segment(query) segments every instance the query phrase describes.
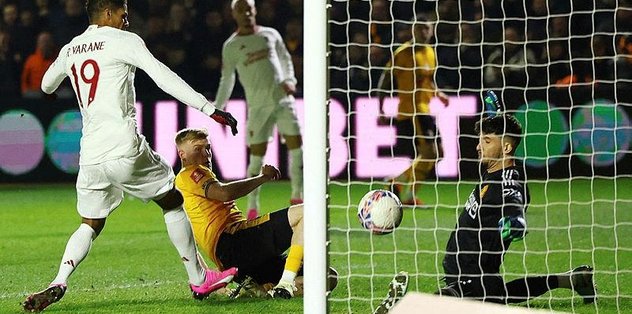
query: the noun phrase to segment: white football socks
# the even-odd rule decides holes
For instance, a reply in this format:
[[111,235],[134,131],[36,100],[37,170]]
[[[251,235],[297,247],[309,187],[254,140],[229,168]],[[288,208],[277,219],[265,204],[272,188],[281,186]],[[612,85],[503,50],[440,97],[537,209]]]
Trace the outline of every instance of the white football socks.
[[197,250],[193,234],[189,220],[187,218],[182,206],[167,211],[163,210],[164,218],[170,240],[176,248],[181,257],[189,277],[189,282],[194,285],[201,285],[205,280],[205,270],[200,264],[197,257]]
[[57,276],[50,284],[66,284],[69,277],[87,255],[91,247],[92,241],[96,234],[92,227],[86,224],[81,224],[77,230],[73,233],[67,243],[62,259]]
[[[263,156],[257,156],[251,154],[249,157],[249,164],[247,170],[248,176],[251,177],[258,175],[260,173],[263,161]],[[248,209],[259,209],[259,199],[260,187],[258,187],[248,194]]]
[[303,152],[301,147],[289,151],[290,159],[290,169],[291,191],[292,189],[291,196],[292,199],[302,199],[303,191]]
[[294,281],[297,275],[297,273],[288,270],[284,270],[281,278],[280,281],[288,282],[294,284]]

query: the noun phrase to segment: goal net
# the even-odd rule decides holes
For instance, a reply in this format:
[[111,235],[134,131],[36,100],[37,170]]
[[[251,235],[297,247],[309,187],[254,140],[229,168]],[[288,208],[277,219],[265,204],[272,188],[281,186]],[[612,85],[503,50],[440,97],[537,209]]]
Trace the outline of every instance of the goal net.
[[[473,125],[480,119],[482,96],[487,89],[495,91],[507,112],[513,114],[522,124],[524,137],[516,152],[519,163],[526,173],[531,199],[526,216],[529,232],[524,241],[513,243],[505,256],[501,272],[506,281],[522,277],[564,272],[584,264],[594,266],[594,279],[598,286],[598,303],[584,306],[580,296],[567,289],[558,289],[522,304],[527,307],[570,312],[626,312],[632,304],[632,245],[627,241],[632,235],[632,155],[630,149],[632,134],[630,119],[632,109],[632,2],[620,0],[558,1],[546,0],[439,1],[377,0],[349,1],[331,0],[329,11],[329,137],[330,141],[329,264],[339,271],[338,287],[328,298],[330,312],[371,313],[386,295],[391,278],[401,270],[410,273],[409,291],[433,293],[443,286],[443,260],[447,240],[470,193],[481,179],[476,148],[478,138]],[[411,158],[397,149],[396,142],[402,138],[389,118],[397,115],[401,84],[382,85],[380,79],[384,72],[391,82],[397,79],[387,66],[397,50],[414,38],[413,23],[422,16],[432,22],[432,35],[428,44],[434,52],[436,61],[433,83],[450,98],[447,107],[437,97],[431,100],[428,107],[440,135],[443,155],[415,193],[423,204],[405,205],[402,225],[391,234],[377,236],[362,228],[357,218],[357,203],[368,190],[386,188],[388,178],[393,178],[410,166]],[[418,60],[414,62],[416,76],[433,70],[431,65]],[[381,92],[385,95],[382,115],[378,96]],[[412,83],[417,88],[424,88],[420,79]]]

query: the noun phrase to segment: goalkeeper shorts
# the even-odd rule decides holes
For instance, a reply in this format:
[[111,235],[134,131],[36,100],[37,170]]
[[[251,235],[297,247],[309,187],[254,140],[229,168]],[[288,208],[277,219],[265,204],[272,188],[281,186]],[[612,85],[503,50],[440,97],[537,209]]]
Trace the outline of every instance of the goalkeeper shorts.
[[262,223],[254,224],[242,222],[248,226],[231,234],[225,232],[220,235],[216,248],[215,254],[224,268],[238,267],[240,275],[235,279],[238,283],[246,276],[250,276],[259,284],[272,283],[276,284],[280,279],[284,270],[286,257],[284,253],[290,246],[293,232],[288,219],[288,208],[286,208],[260,217]]

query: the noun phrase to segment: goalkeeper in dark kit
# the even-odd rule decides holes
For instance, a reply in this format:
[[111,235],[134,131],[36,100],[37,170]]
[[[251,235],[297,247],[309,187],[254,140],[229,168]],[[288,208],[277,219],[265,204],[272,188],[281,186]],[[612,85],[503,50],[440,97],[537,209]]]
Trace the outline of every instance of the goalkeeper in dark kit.
[[[485,98],[488,116],[476,123],[475,131],[479,138],[479,142],[476,148],[481,166],[481,181],[474,189],[469,196],[448,241],[443,262],[445,287],[436,292],[436,294],[496,303],[518,303],[541,295],[553,289],[560,288],[572,289],[581,295],[585,303],[593,303],[596,297],[592,267],[584,265],[565,273],[521,278],[505,283],[500,273],[500,269],[504,255],[512,242],[522,240],[527,233],[527,224],[525,216],[530,199],[529,193],[522,168],[516,165],[514,155],[522,137],[522,127],[514,116],[502,113],[498,108],[499,101],[493,92],[488,92]],[[406,292],[408,277],[405,272],[400,272],[391,282],[388,296],[376,309],[375,313],[386,313]]]

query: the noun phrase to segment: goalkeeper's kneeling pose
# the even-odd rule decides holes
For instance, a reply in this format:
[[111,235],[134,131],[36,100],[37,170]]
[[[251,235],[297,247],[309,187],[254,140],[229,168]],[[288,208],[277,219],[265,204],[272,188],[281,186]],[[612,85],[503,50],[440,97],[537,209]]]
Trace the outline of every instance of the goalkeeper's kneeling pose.
[[[505,283],[499,272],[503,257],[512,242],[522,240],[528,231],[525,215],[530,199],[522,169],[516,166],[513,156],[521,138],[522,130],[519,122],[511,115],[499,114],[484,119],[476,124],[476,131],[479,135],[478,154],[483,169],[482,180],[474,189],[470,195],[446,246],[446,252],[443,262],[445,287],[436,292],[436,294],[473,299],[497,303],[518,303],[541,295],[555,288],[566,288],[574,290],[582,296],[585,303],[595,302],[596,294],[593,279],[592,267],[584,265],[565,273],[521,278]],[[376,313],[386,313],[406,292],[408,275],[402,272],[392,282],[388,297],[377,308]]]
[[[295,205],[248,221],[234,205],[234,200],[245,195],[266,182],[280,178],[280,171],[271,165],[264,165],[259,175],[246,179],[225,183],[219,182],[211,169],[211,154],[207,131],[200,129],[185,129],[178,132],[175,139],[179,156],[182,162],[182,168],[176,178],[176,186],[184,197],[184,208],[191,222],[195,238],[201,250],[205,252],[220,269],[237,266],[240,275],[234,280],[250,287],[275,286],[267,292],[274,298],[292,298],[297,291],[297,284],[295,280],[301,266],[303,257],[303,205]],[[289,253],[285,257],[284,252],[289,249]]]

